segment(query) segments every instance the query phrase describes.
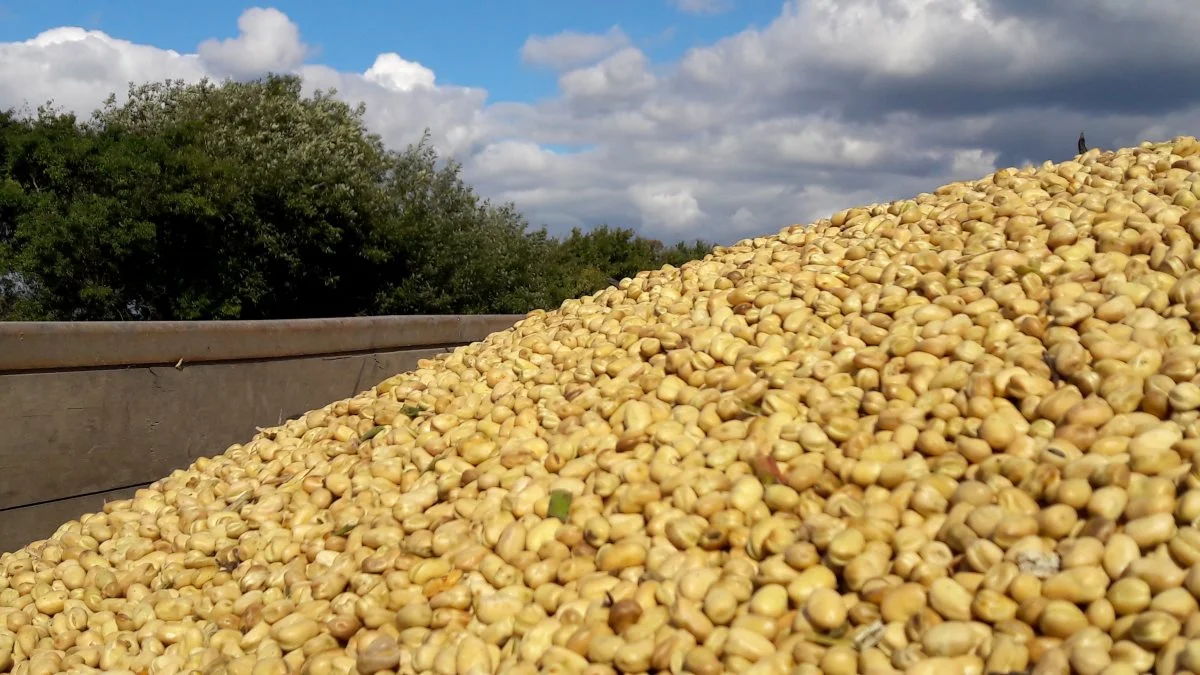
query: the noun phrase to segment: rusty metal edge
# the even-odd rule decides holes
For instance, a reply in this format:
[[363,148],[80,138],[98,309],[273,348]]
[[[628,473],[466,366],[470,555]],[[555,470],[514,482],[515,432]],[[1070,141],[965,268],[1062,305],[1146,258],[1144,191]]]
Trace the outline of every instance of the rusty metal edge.
[[463,344],[482,340],[491,334],[511,327],[527,315],[415,315],[395,316],[250,321],[77,322],[0,322],[0,372],[80,368],[134,366],[282,358],[379,350],[384,351],[433,345]]

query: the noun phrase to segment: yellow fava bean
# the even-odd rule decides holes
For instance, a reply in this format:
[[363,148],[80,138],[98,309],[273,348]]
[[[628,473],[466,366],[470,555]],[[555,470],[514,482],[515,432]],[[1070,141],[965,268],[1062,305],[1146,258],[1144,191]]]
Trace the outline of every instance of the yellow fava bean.
[[[496,278],[524,279],[503,255],[469,291],[481,312],[509,305],[521,315],[447,318],[454,329],[431,342],[457,344],[330,404],[271,422],[233,446],[190,448],[192,463],[0,556],[0,672],[226,673],[230,675],[385,673],[798,673],[1082,673],[1200,672],[1200,180],[1200,139],[1180,137],[1126,148],[1089,150],[1067,161],[996,170],[902,200],[849,207],[805,224],[702,251],[646,249],[647,268],[605,283],[596,262],[568,255],[576,242],[545,242],[546,269],[573,279],[533,279],[525,307],[498,301]],[[335,279],[321,298],[295,297],[358,315],[365,295]],[[422,279],[443,294],[442,305],[463,305],[462,288]],[[225,141],[254,145],[252,115]],[[335,154],[367,146],[321,132]],[[315,248],[292,246],[296,270],[305,270]],[[219,410],[208,422],[219,437],[234,418]],[[276,364],[306,382],[304,358]],[[626,257],[634,243],[613,240],[603,255]],[[208,91],[208,98],[262,92],[251,88]],[[91,438],[111,430],[83,419]],[[380,247],[401,241],[364,232]]]

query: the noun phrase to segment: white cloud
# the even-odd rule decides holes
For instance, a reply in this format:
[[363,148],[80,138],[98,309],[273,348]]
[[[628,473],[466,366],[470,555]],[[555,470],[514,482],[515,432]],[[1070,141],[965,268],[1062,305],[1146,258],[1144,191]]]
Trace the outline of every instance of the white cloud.
[[75,27],[61,27],[45,31],[26,41],[0,43],[0,107],[35,107],[53,99],[55,106],[87,114],[95,108],[111,93],[125,94],[129,82],[176,78],[195,80],[206,73],[198,57],[114,38],[102,32]]
[[639,210],[643,220],[648,224],[676,231],[695,225],[706,216],[692,190],[686,183],[676,182],[654,182],[645,184],[638,184],[631,187],[628,192],[634,204]]
[[750,208],[742,206],[733,215],[731,219],[734,224],[739,230],[746,231],[758,231],[761,227],[760,221]]
[[237,78],[250,78],[270,72],[290,72],[303,63],[310,49],[301,41],[299,28],[283,13],[275,9],[254,7],[243,12],[237,22],[239,33],[238,37],[221,40],[211,39],[201,42],[198,47],[198,54],[205,64],[216,73]]
[[526,64],[558,70],[564,70],[592,64],[631,44],[628,35],[618,26],[613,26],[607,32],[600,34],[565,31],[549,36],[530,36],[521,48],[521,58]]
[[689,14],[703,14],[712,15],[724,13],[732,9],[733,4],[732,0],[669,0],[669,3],[680,11]]
[[395,91],[410,92],[417,88],[434,89],[436,78],[434,72],[418,63],[406,60],[394,52],[380,54],[370,68],[364,73],[364,77],[368,80]]
[[479,143],[491,126],[484,118],[486,90],[437,84],[434,73],[423,65],[390,53],[380,55],[369,69],[362,74],[337,71],[326,66],[310,65],[300,68],[306,91],[335,89],[341,98],[353,103],[363,102],[367,105],[366,120],[371,130],[381,135],[390,146],[399,148],[419,140],[426,128],[430,130],[433,142],[440,152],[456,156],[471,155],[480,148]]
[[545,172],[555,160],[556,155],[535,143],[524,141],[501,141],[486,146],[474,159],[474,169],[478,175],[490,178],[502,178],[516,173]]
[[[953,180],[978,178],[996,167],[1073,156],[1079,129],[1086,129],[1090,145],[1109,148],[1200,131],[1200,45],[1190,33],[1195,0],[1145,0],[1136,12],[1113,0],[792,0],[770,24],[691,49],[675,62],[654,64],[617,26],[602,34],[565,33],[528,39],[520,53],[525,63],[551,69],[558,75],[558,93],[535,104],[489,100],[484,81],[461,86],[440,81],[431,67],[405,58],[403,49],[379,55],[365,72],[345,72],[311,62],[297,26],[275,10],[249,10],[240,17],[236,39],[204,41],[194,54],[177,53],[78,28],[56,28],[23,42],[0,43],[0,107],[47,100],[86,114],[111,92],[124,93],[127,82],[289,70],[302,74],[307,90],[335,88],[346,101],[367,103],[367,123],[394,148],[416,141],[428,126],[439,151],[464,163],[464,177],[489,199],[515,202],[535,226],[548,225],[553,232],[606,223],[669,239],[701,237],[724,243],[824,217],[847,206],[907,197]],[[582,146],[582,152],[555,152],[557,146]]]
[[604,104],[635,99],[651,91],[657,82],[655,76],[646,69],[647,61],[645,55],[636,47],[627,47],[595,65],[570,71],[559,77],[559,86],[567,99],[586,99]]

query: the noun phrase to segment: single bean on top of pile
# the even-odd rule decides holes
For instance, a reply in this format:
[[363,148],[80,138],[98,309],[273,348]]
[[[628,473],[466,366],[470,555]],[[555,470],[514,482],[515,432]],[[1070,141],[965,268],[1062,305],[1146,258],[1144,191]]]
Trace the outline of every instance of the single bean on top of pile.
[[551,312],[534,312],[512,328],[273,429],[62,527],[50,538],[0,558],[0,670],[26,675],[66,672],[257,675],[359,673],[773,673],[1056,674],[1200,673],[1200,166],[1200,141],[1186,137],[1019,170],[1009,169],[903,201],[846,210],[817,223],[716,250],[704,260],[639,275]]

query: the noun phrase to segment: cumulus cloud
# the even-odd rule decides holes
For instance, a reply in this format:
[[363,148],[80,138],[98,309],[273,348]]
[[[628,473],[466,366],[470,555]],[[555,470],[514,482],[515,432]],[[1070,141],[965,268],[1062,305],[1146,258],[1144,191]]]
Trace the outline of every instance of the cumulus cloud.
[[522,46],[520,54],[524,63],[535,66],[563,70],[592,64],[610,55],[614,52],[631,44],[628,35],[618,26],[613,26],[607,32],[600,34],[565,31],[549,36],[530,36]]
[[114,38],[102,32],[75,27],[61,27],[45,31],[27,41],[0,43],[0,107],[36,107],[51,100],[58,107],[87,114],[112,93],[125,94],[128,83],[173,78],[193,80],[205,75],[205,68],[195,54],[184,54]]
[[26,41],[0,44],[0,107],[51,99],[68,108],[88,112],[111,91],[122,93],[129,82],[288,70],[302,74],[306,88],[335,88],[346,101],[367,103],[367,122],[394,148],[416,141],[428,126],[441,153],[463,162],[465,178],[491,200],[514,201],[536,227],[545,224],[555,233],[602,223],[631,227],[668,240],[699,238],[726,243],[827,216],[844,207],[911,196],[953,180],[977,178],[998,167],[1070,158],[1080,129],[1085,129],[1091,146],[1112,147],[1200,132],[1200,46],[1190,33],[1195,0],[1146,0],[1136,6],[1111,0],[791,0],[770,23],[691,49],[673,62],[654,62],[617,26],[602,34],[563,33],[529,38],[519,54],[526,64],[553,70],[558,78],[558,94],[536,103],[488,100],[486,82],[444,83],[431,68],[396,53],[380,54],[365,72],[344,72],[313,62],[293,23],[275,10],[249,10],[242,15],[236,38],[203,42],[193,54],[172,52],[77,28],[56,28]]
[[570,100],[582,100],[591,105],[609,107],[628,103],[639,99],[653,90],[657,82],[655,76],[647,70],[647,59],[639,49],[629,46],[595,65],[570,71],[559,78],[559,86],[564,96]]
[[410,92],[417,88],[434,89],[436,77],[433,71],[418,63],[406,60],[394,52],[378,55],[372,66],[364,73],[364,77],[368,80],[395,91]]
[[198,54],[207,67],[218,73],[238,78],[245,77],[254,77],[266,72],[291,72],[304,61],[310,49],[301,41],[299,28],[283,13],[273,8],[254,8],[244,11],[237,21],[239,32],[237,37],[221,40],[211,39],[201,42],[198,47]]
[[381,135],[390,146],[397,149],[418,141],[427,128],[439,152],[454,156],[461,161],[484,147],[479,143],[489,133],[490,125],[483,119],[487,92],[482,89],[437,84],[434,72],[418,62],[406,60],[393,52],[379,56],[363,74],[343,72],[321,65],[306,65],[296,71],[302,76],[306,92],[335,89],[340,97],[354,104],[364,102],[367,106],[366,121],[371,130]]
[[695,226],[705,215],[687,181],[671,181],[669,182],[653,182],[633,185],[629,190],[630,197],[639,211],[642,218],[647,224],[676,231]]

